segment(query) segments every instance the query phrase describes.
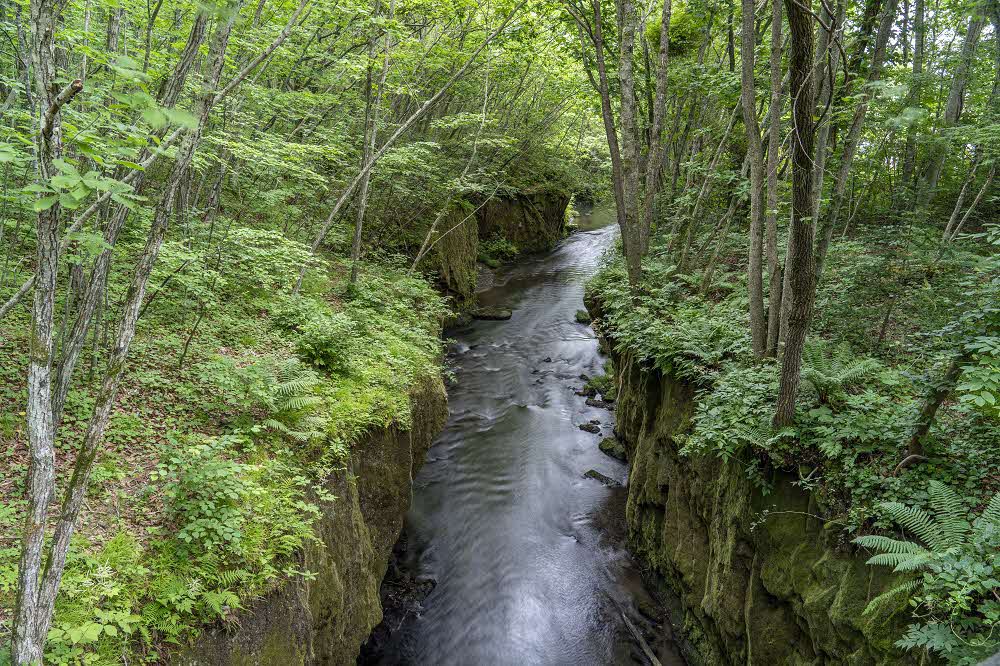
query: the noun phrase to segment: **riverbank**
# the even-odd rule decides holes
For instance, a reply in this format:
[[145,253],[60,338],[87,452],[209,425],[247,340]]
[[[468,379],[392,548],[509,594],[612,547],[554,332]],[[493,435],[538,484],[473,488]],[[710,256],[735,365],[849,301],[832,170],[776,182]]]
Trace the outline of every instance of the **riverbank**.
[[[753,357],[748,333],[745,292],[737,274],[729,275],[722,256],[715,288],[705,291],[692,276],[679,276],[661,259],[647,264],[647,280],[637,295],[629,288],[619,258],[611,258],[588,287],[588,308],[611,352],[618,396],[616,432],[626,448],[629,467],[628,531],[631,547],[681,600],[680,617],[693,648],[691,663],[834,663],[889,664],[935,661],[943,655],[923,651],[920,636],[935,630],[910,613],[909,596],[933,609],[951,574],[921,579],[865,563],[874,553],[853,543],[858,536],[885,533],[915,541],[918,535],[895,529],[887,501],[928,510],[935,524],[947,524],[934,483],[947,482],[954,497],[950,509],[967,531],[995,490],[996,434],[963,402],[945,402],[930,435],[926,464],[900,466],[923,392],[917,369],[930,373],[936,359],[913,345],[920,333],[948,323],[951,312],[899,309],[885,339],[864,352],[865,329],[885,316],[857,276],[872,269],[874,258],[856,252],[859,244],[845,242],[833,250],[838,268],[823,276],[813,338],[807,347],[796,425],[777,433],[769,427],[777,388],[777,363]],[[939,288],[960,290],[963,276],[957,263],[937,265]],[[969,621],[975,623],[990,601],[955,590],[970,602]],[[990,558],[990,549],[971,545],[970,557]],[[899,584],[923,580],[924,590]],[[896,591],[868,607],[882,592]]]
[[[178,273],[154,297],[140,323],[128,377],[99,458],[71,552],[46,653],[46,663],[120,664],[124,661],[229,664],[352,663],[361,643],[381,617],[377,591],[409,501],[411,480],[446,416],[439,333],[445,304],[428,282],[390,264],[364,266],[357,286],[347,287],[347,265],[314,263],[299,297],[286,295],[308,250],[275,234],[250,235],[234,230],[240,241],[226,248],[245,263],[246,273],[228,279],[221,298],[200,313],[189,310],[183,297],[213,276]],[[26,320],[17,312],[3,322],[0,370],[3,374],[0,462],[0,623],[0,646],[7,643],[17,561],[26,453],[23,419]],[[104,362],[87,354],[81,364],[81,389],[70,393],[57,462],[59,471],[69,468],[98,387],[86,381],[87,366]],[[166,248],[158,283],[184,263],[171,248]]]

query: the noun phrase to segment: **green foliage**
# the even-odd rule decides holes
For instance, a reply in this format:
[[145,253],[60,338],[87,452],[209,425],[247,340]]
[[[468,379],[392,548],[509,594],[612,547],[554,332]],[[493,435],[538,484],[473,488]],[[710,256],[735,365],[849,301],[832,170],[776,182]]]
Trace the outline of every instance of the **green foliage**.
[[230,287],[238,294],[260,294],[282,289],[291,289],[303,268],[321,269],[325,263],[311,254],[308,247],[301,243],[289,239],[278,231],[261,230],[241,227],[230,230],[220,248],[218,258],[225,271]]
[[299,335],[296,341],[296,351],[302,359],[314,366],[333,372],[343,372],[350,368],[352,350],[358,335],[356,323],[345,312],[310,318],[299,330]]
[[816,392],[819,402],[825,405],[839,406],[846,400],[848,390],[869,379],[879,371],[882,366],[874,359],[857,356],[845,342],[835,346],[821,339],[811,341],[804,349],[801,374],[802,381]]
[[231,438],[221,438],[188,445],[178,441],[175,449],[167,454],[158,466],[151,480],[163,482],[163,491],[167,502],[168,514],[178,525],[177,538],[195,550],[208,551],[216,548],[238,552],[245,518],[244,507],[252,490],[245,482],[246,467],[241,463],[228,459],[224,455],[234,443]]
[[502,264],[511,261],[518,255],[519,251],[516,245],[510,241],[500,236],[494,236],[488,239],[480,241],[479,248],[478,260],[483,263],[492,268],[496,268]]
[[739,297],[729,298],[717,303],[694,297],[682,298],[685,288],[682,281],[673,277],[673,268],[650,264],[645,272],[648,277],[642,299],[635,301],[627,284],[623,262],[618,257],[610,258],[602,270],[588,285],[588,292],[601,302],[603,311],[597,327],[612,334],[611,339],[616,348],[631,351],[658,369],[698,383],[712,383],[725,360],[744,357],[749,353],[749,337],[746,331],[746,313]]
[[586,381],[584,388],[588,393],[599,394],[603,400],[614,402],[617,398],[617,387],[615,381],[613,361],[609,359],[605,362],[604,372],[598,375],[593,376]]
[[1000,645],[1000,599],[1000,493],[993,496],[979,516],[972,520],[961,498],[953,489],[934,479],[929,484],[932,512],[895,502],[882,504],[882,510],[887,516],[926,545],[881,535],[868,535],[856,538],[854,543],[879,552],[867,561],[872,565],[892,567],[894,571],[910,576],[905,582],[874,598],[865,610],[865,614],[877,612],[899,597],[908,596],[915,615],[920,621],[910,626],[906,634],[896,643],[900,648],[936,652],[951,664],[975,664],[993,654]]

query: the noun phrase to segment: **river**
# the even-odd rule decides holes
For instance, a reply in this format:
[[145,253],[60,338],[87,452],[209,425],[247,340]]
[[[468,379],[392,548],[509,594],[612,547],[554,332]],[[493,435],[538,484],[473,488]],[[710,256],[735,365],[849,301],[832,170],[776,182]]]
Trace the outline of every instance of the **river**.
[[[492,287],[479,295],[480,304],[512,309],[512,318],[506,321],[477,321],[449,333],[454,339],[448,359],[455,376],[449,386],[450,419],[414,482],[413,501],[406,523],[405,565],[418,580],[434,582],[428,596],[395,619],[381,645],[370,646],[362,663],[439,665],[612,664],[650,663],[634,633],[645,633],[662,664],[682,665],[666,628],[658,626],[663,613],[645,585],[636,564],[623,545],[624,491],[583,475],[592,469],[624,483],[627,466],[599,452],[598,442],[613,431],[613,412],[590,406],[575,392],[583,386],[582,376],[600,374],[604,362],[592,330],[573,318],[582,307],[584,284],[618,234],[616,229],[588,216],[581,220],[583,230],[567,238],[553,251],[498,270]],[[578,425],[600,420],[600,435],[582,431]]]

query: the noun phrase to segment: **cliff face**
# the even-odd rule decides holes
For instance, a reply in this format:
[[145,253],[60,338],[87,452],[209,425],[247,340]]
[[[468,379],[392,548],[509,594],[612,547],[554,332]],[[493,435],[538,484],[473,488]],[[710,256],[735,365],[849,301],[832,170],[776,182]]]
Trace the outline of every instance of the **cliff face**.
[[906,664],[912,660],[891,645],[904,629],[905,615],[901,609],[891,618],[861,615],[868,601],[894,582],[884,571],[863,564],[865,559],[836,541],[838,529],[825,529],[809,493],[793,485],[791,476],[775,471],[772,492],[766,496],[748,480],[744,463],[736,459],[725,462],[715,457],[681,457],[673,437],[688,430],[696,402],[692,386],[655,370],[644,369],[629,353],[613,353],[618,385],[617,430],[628,451],[630,467],[626,516],[630,542],[634,550],[680,599],[680,616],[674,618],[691,644],[693,664]]
[[427,450],[447,419],[447,400],[440,377],[424,379],[411,393],[412,427],[404,432],[393,426],[375,430],[353,446],[347,468],[328,477],[325,488],[336,497],[334,501],[325,505],[317,530],[320,543],[312,544],[302,555],[301,569],[316,574],[311,580],[298,579],[273,592],[242,613],[229,630],[218,629],[204,633],[195,645],[171,659],[171,663],[187,665],[234,666],[238,665],[293,666],[297,664],[354,664],[361,645],[382,618],[379,589],[410,502],[412,478],[422,464]]
[[521,193],[513,196],[495,197],[484,203],[477,213],[477,222],[479,237],[484,240],[494,236],[500,236],[512,242],[523,252],[538,252],[550,249],[564,236],[565,212],[571,198],[565,193],[549,191],[541,191],[532,193]]
[[441,220],[440,229],[442,234],[424,264],[437,272],[441,288],[451,296],[459,309],[473,305],[477,284],[477,259],[480,242],[495,237],[501,237],[513,243],[522,252],[529,253],[550,250],[565,234],[565,213],[570,201],[569,194],[551,191],[496,196],[486,202],[473,214],[464,207],[456,207]]
[[460,304],[473,298],[477,285],[477,259],[479,248],[479,236],[476,223],[473,219],[463,221],[470,213],[461,207],[454,207],[441,221],[441,231],[446,235],[440,236],[430,259],[430,264],[439,276],[440,287]]

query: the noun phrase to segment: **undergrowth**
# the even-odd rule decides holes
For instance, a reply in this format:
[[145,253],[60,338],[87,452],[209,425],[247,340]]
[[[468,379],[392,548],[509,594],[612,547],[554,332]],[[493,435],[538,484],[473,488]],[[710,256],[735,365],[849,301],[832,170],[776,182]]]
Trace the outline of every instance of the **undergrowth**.
[[[325,476],[343,466],[353,441],[372,427],[410,424],[410,389],[418,379],[439,371],[438,325],[445,312],[441,299],[425,282],[390,264],[366,267],[354,288],[346,288],[347,266],[312,260],[307,248],[273,232],[233,229],[221,255],[208,261],[191,256],[181,243],[167,242],[154,278],[151,303],[141,319],[128,378],[93,475],[88,502],[72,547],[46,650],[46,664],[158,663],[169,646],[187,644],[207,622],[236,622],[238,610],[290,577],[313,576],[301,568],[297,553],[317,536],[313,525],[323,505],[337,501],[323,487]],[[23,310],[5,319],[0,334],[0,610],[12,608],[27,462],[24,421],[27,314]],[[88,354],[81,362],[81,388],[70,394],[58,454],[60,468],[70,465],[93,405],[95,387],[86,380],[105,360]],[[303,263],[311,266],[300,295],[288,293]],[[8,644],[10,617],[0,611],[0,645]]]
[[[983,233],[982,254],[953,251],[950,256],[938,257],[937,245],[915,232],[904,244],[898,231],[875,229],[862,241],[846,239],[834,244],[819,291],[811,335],[806,344],[795,424],[777,431],[770,425],[778,390],[778,361],[753,356],[748,330],[748,300],[739,256],[745,256],[745,239],[735,234],[728,239],[712,290],[704,296],[700,276],[680,274],[655,245],[644,265],[644,280],[637,294],[629,288],[620,252],[611,253],[588,287],[588,297],[600,304],[601,318],[595,324],[619,352],[628,353],[644,365],[690,384],[697,393],[691,429],[674,437],[683,456],[716,456],[743,466],[749,479],[764,493],[770,492],[775,469],[790,471],[812,493],[827,524],[843,525],[842,544],[858,536],[897,529],[899,505],[922,511],[932,510],[935,483],[954,495],[952,510],[970,525],[1000,486],[1000,424],[996,407],[1000,341],[996,301],[1000,272],[995,251],[1000,233]],[[982,643],[996,646],[1000,639],[999,562],[996,547],[953,553],[926,572],[913,593],[915,623],[898,646],[934,650],[956,664],[986,653]],[[959,351],[967,355],[954,400],[945,401],[925,442],[926,460],[916,465],[902,465],[916,416],[929,389]],[[949,620],[932,628],[925,616],[928,598],[951,594]],[[922,640],[918,636],[945,628],[959,638],[950,642]],[[969,567],[976,568],[975,582],[941,592],[944,580],[967,580]]]

